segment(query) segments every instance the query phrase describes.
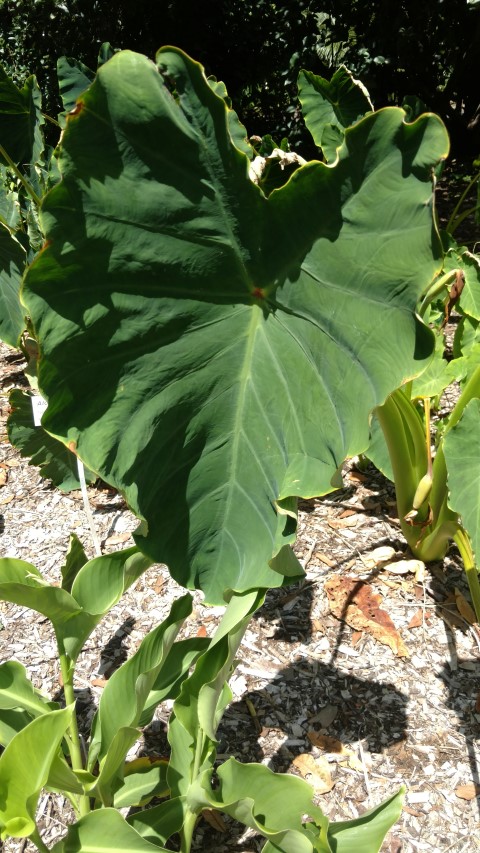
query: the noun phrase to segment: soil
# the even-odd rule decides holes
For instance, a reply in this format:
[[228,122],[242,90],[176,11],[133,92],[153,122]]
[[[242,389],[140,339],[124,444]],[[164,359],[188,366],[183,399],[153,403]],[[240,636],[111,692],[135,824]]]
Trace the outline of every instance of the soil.
[[[303,774],[316,790],[316,800],[331,820],[350,820],[406,785],[405,810],[383,845],[383,853],[415,853],[419,851],[469,853],[480,848],[480,791],[478,737],[480,730],[480,636],[466,604],[469,595],[460,559],[453,546],[443,561],[426,567],[400,564],[410,558],[400,530],[393,487],[372,465],[360,471],[353,460],[345,466],[343,489],[323,498],[301,503],[296,551],[306,570],[305,580],[292,587],[270,592],[247,631],[231,683],[233,698],[219,729],[219,761],[233,755],[243,761],[259,761],[276,771]],[[9,444],[5,431],[9,390],[23,383],[23,363],[17,354],[2,346],[0,369],[2,440],[0,444],[0,498],[2,554],[33,562],[52,581],[58,581],[70,531],[75,531],[93,557],[93,542],[80,491],[62,495]],[[145,633],[165,617],[173,600],[182,592],[162,566],[154,566],[139,580],[93,634],[81,656],[76,681],[80,728],[85,735],[107,677],[137,648]],[[58,700],[62,695],[53,634],[46,619],[22,608],[2,604],[0,640],[3,660],[13,657],[26,666],[36,686]],[[104,551],[127,547],[136,522],[116,493],[98,484],[88,489],[95,527]],[[197,826],[194,851],[253,853],[262,849],[263,839],[225,819],[213,826],[203,818]],[[48,846],[64,835],[72,813],[63,797],[43,793],[40,800],[39,827]],[[161,708],[137,745],[137,754],[166,754],[165,730],[170,708],[168,703]],[[200,594],[195,594],[195,608],[183,636],[213,633],[223,608],[204,608]],[[342,605],[346,582],[349,602],[361,592],[376,609],[373,627],[360,611],[354,628],[347,624],[347,607]],[[29,842],[5,842],[5,853],[35,850]],[[378,606],[391,618],[391,628],[375,639],[375,625],[388,625],[387,617],[378,615]],[[378,552],[379,547],[390,549],[386,566]]]

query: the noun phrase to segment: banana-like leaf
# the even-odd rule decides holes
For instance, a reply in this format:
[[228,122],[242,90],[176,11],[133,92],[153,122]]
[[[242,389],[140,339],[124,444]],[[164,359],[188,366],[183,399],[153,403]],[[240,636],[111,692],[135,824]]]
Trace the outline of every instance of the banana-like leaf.
[[151,843],[144,839],[130,826],[116,809],[106,808],[92,812],[69,827],[67,837],[53,846],[51,853],[169,853],[165,848]]
[[[0,143],[15,164],[22,166],[36,163],[40,158],[43,148],[43,142],[40,128],[44,121],[41,112],[41,95],[35,77],[29,77],[21,89],[17,88],[0,65]],[[6,162],[0,153],[0,162]]]
[[176,699],[179,694],[182,683],[188,675],[190,669],[201,655],[206,651],[210,643],[209,638],[193,637],[174,643],[167,656],[149,693],[141,716],[138,725],[142,727],[148,725],[151,721],[156,708],[160,702],[170,699]]
[[71,593],[64,589],[47,584],[40,573],[33,565],[20,560],[5,558],[0,561],[0,599],[28,607],[46,616],[52,623],[58,640],[62,643],[67,654],[72,660],[76,659],[85,641],[106,612],[114,606],[125,592],[151,564],[150,560],[138,551],[136,547],[92,559],[78,571],[72,584]]
[[24,249],[6,226],[0,223],[0,339],[11,346],[17,348],[21,334],[25,328],[25,313],[20,303],[19,297],[21,280],[26,265],[26,254]]
[[450,508],[461,516],[462,522],[470,537],[477,563],[480,559],[480,399],[472,399],[466,406],[460,419],[445,435],[443,445],[448,474],[449,504]]
[[328,836],[332,851],[336,853],[378,853],[387,833],[400,816],[405,793],[405,789],[401,788],[398,792],[379,805],[365,812],[359,817],[353,820],[344,822],[330,823],[328,830]]
[[89,791],[89,795],[101,801],[104,806],[113,806],[113,791],[122,785],[126,754],[140,736],[140,730],[129,726],[120,726],[113,736],[103,761],[100,762],[100,770],[95,786]]
[[[228,814],[243,824],[257,831],[270,841],[271,850],[278,850],[284,853],[332,853],[333,848],[327,842],[328,819],[318,807],[313,804],[313,788],[298,777],[286,774],[276,774],[261,764],[242,764],[231,758],[218,768],[219,787],[211,792],[207,775],[202,784],[197,785],[188,798],[189,806],[194,803],[195,794],[199,795],[199,806],[215,808]],[[304,814],[315,820],[315,847],[310,841],[302,820]]]
[[80,570],[88,561],[88,559],[82,544],[74,532],[70,535],[65,564],[61,569],[62,579],[62,588],[67,590],[67,592],[71,592],[71,588],[74,580]]
[[299,75],[298,82],[299,99],[302,105],[302,110],[305,123],[313,138],[316,145],[324,152],[326,159],[330,161],[335,159],[337,147],[341,145],[345,129],[351,126],[373,109],[368,92],[361,82],[355,79],[351,72],[342,64],[329,81],[308,71],[302,70]]
[[0,789],[2,793],[0,804],[0,838],[4,840],[9,837],[23,838],[29,836],[35,829],[35,814],[39,793],[47,782],[51,765],[56,755],[59,745],[70,722],[73,710],[73,706],[38,717],[13,737],[0,758]]
[[402,109],[389,108],[367,116],[347,131],[334,168],[315,161],[297,169],[286,185],[266,196],[248,177],[249,158],[231,141],[225,101],[212,92],[201,67],[178,50],[166,47],[157,54],[160,71],[143,56],[123,51],[104,64],[67,123],[60,154],[61,183],[50,192],[42,204],[42,221],[48,243],[27,273],[23,294],[41,349],[39,384],[50,405],[42,420],[46,430],[77,450],[86,464],[122,491],[135,513],[146,521],[136,542],[153,559],[166,563],[175,578],[187,588],[201,587],[209,602],[223,603],[225,591],[282,585],[283,546],[294,538],[295,520],[278,512],[279,501],[292,496],[314,496],[328,491],[344,458],[364,450],[368,443],[368,414],[394,388],[421,371],[432,348],[431,333],[415,318],[416,301],[441,266],[441,246],[432,222],[431,168],[448,152],[448,139],[441,121],[430,114],[406,125]]
[[28,677],[24,666],[16,661],[8,661],[0,665],[0,710],[19,708],[23,709],[33,716],[48,713],[52,708],[36,689]]
[[19,709],[7,709],[5,710],[0,710],[0,745],[5,747],[18,732],[31,722],[32,718],[26,711]]
[[[166,779],[168,763],[166,759],[151,761],[147,758],[140,758],[128,763],[124,767],[124,778],[118,788],[114,791],[113,804],[116,808],[145,805],[154,797],[165,797],[169,795],[169,790]],[[174,830],[168,835],[173,834]]]
[[[77,465],[77,458],[64,444],[47,433],[42,426],[35,426],[32,409],[32,395],[19,389],[12,389],[9,399],[11,412],[7,420],[7,430],[10,442],[18,449],[22,457],[29,458],[30,464],[39,466],[41,476],[50,479],[56,487],[65,492],[80,488]],[[98,476],[86,468],[85,477],[87,483],[92,483]]]
[[[175,703],[169,725],[168,738],[172,749],[167,774],[167,781],[173,797],[191,795],[190,785],[205,772],[211,775],[216,744],[216,730],[224,710],[232,696],[227,683],[235,664],[235,656],[244,633],[253,613],[263,602],[264,596],[261,592],[256,591],[232,597],[215,635],[208,649],[199,659],[191,676],[183,682],[179,695]],[[200,761],[195,761],[195,755],[200,749]]]
[[[144,710],[145,703],[178,632],[184,621],[192,611],[192,597],[188,594],[178,599],[172,606],[169,616],[155,629],[145,637],[136,653],[114,673],[107,683],[101,697],[90,748],[88,762],[91,769],[96,761],[108,760],[108,755],[118,731],[121,727],[133,727],[137,726]],[[117,766],[124,762],[126,750],[118,761]]]
[[128,822],[145,840],[150,841],[154,844],[164,844],[174,834],[180,831],[183,825],[187,808],[186,797],[175,797],[164,802],[157,806],[133,814],[128,817]]

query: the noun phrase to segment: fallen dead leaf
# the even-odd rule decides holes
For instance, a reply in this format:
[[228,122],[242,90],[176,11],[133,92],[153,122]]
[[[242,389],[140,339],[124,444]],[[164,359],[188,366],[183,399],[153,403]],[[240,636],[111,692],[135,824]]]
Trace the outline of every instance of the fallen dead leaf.
[[317,552],[315,556],[323,563],[329,567],[332,568],[336,565],[336,561],[328,557],[324,554],[320,552]]
[[425,570],[425,565],[422,561],[415,559],[410,560],[400,560],[384,564],[384,569],[391,573],[401,575],[412,573],[416,576],[417,572],[422,571],[423,566],[423,573]]
[[352,481],[360,482],[361,483],[366,481],[368,477],[364,474],[360,472],[352,470],[353,471],[349,471],[346,475],[346,479]]
[[362,638],[363,636],[363,632],[361,631],[354,631],[352,634],[351,639],[351,643],[354,648]]
[[107,679],[101,678],[96,678],[98,679],[93,679],[91,682],[92,685],[96,687],[104,688],[108,682]]
[[339,739],[326,735],[320,734],[312,730],[306,733],[312,745],[317,747],[332,755],[337,756],[336,760],[340,763],[346,763],[352,769],[362,773],[363,768],[361,763],[356,756],[353,750],[347,747]]
[[7,504],[14,500],[15,495],[12,495],[0,501],[0,506],[6,505]]
[[341,513],[339,514],[338,518],[341,519],[347,518],[355,515],[357,511],[353,509],[346,509]]
[[329,764],[326,758],[322,756],[316,759],[310,754],[300,754],[292,762],[303,777],[307,779],[313,787],[317,794],[327,793],[333,788],[334,784],[331,775]]
[[196,636],[199,637],[207,637],[207,631],[206,629],[202,624],[197,631]]
[[395,554],[395,549],[390,546],[380,546],[368,554],[361,557],[363,563],[368,569],[372,569],[391,561]]
[[7,481],[8,481],[8,473],[7,469],[3,468],[0,468],[0,487],[6,485]]
[[228,830],[220,814],[216,810],[210,809],[202,809],[202,816],[209,825],[219,832],[225,833]]
[[422,609],[419,609],[412,617],[409,622],[407,626],[408,629],[412,629],[418,627],[422,625],[424,620],[424,614]]
[[327,524],[333,529],[338,529],[351,528],[356,527],[358,522],[358,518],[356,514],[345,517],[335,517],[327,518]]
[[105,541],[105,546],[111,546],[124,543],[129,540],[131,536],[131,532],[123,532],[119,533],[115,533],[108,537]]
[[403,640],[387,612],[381,609],[382,596],[374,592],[370,585],[366,584],[351,576],[334,576],[326,581],[325,588],[329,601],[332,614],[345,622],[356,630],[365,630],[378,641],[390,647],[397,656],[404,657],[409,657],[409,652]]
[[454,792],[457,797],[461,799],[468,800],[473,800],[476,796],[480,795],[480,785],[473,782],[457,787]]
[[468,623],[472,625],[477,622],[476,615],[473,609],[469,603],[460,591],[455,587],[455,603],[458,610],[461,615]]

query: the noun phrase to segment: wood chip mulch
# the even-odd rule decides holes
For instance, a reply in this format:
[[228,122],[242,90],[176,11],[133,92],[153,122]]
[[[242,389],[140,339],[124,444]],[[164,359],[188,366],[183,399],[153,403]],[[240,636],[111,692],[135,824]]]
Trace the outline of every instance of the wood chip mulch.
[[[376,548],[388,549],[389,563],[410,558],[400,531],[392,485],[371,467],[362,473],[351,463],[345,467],[345,488],[326,497],[301,503],[297,552],[307,571],[301,585],[271,592],[247,632],[240,653],[241,660],[231,681],[234,698],[219,728],[219,759],[233,755],[244,761],[259,761],[277,771],[301,774],[316,787],[318,803],[332,820],[350,820],[406,784],[407,792],[404,813],[385,841],[383,853],[415,853],[419,851],[466,853],[480,849],[480,790],[478,740],[480,728],[480,638],[465,603],[468,593],[459,557],[452,548],[443,562],[429,565],[426,572],[385,567]],[[93,557],[92,538],[79,492],[62,495],[10,446],[5,431],[9,389],[18,384],[23,364],[7,347],[1,347],[0,390],[2,429],[0,448],[0,512],[2,555],[31,561],[51,580],[57,581],[71,530],[75,532]],[[106,679],[137,647],[147,631],[164,619],[174,598],[182,592],[163,567],[152,567],[96,629],[79,660],[76,685],[81,729],[86,732]],[[0,660],[14,658],[26,666],[36,686],[58,699],[61,689],[53,633],[46,619],[23,608],[1,604]],[[95,524],[105,551],[129,546],[136,521],[114,491],[90,486],[89,493]],[[196,831],[195,851],[253,853],[261,849],[264,840],[226,820],[215,827],[201,820]],[[349,604],[358,604],[355,627],[335,615],[335,590],[344,590],[346,578],[355,596],[360,589],[391,622],[395,644],[380,643],[362,622],[361,599],[350,594]],[[62,797],[43,794],[40,801],[40,828],[48,847],[61,837],[73,815]],[[195,609],[183,635],[212,634],[223,609],[203,607],[200,594],[195,594]],[[137,747],[137,753],[166,753],[165,727],[170,708],[165,704]],[[5,842],[5,853],[36,850],[29,842]]]

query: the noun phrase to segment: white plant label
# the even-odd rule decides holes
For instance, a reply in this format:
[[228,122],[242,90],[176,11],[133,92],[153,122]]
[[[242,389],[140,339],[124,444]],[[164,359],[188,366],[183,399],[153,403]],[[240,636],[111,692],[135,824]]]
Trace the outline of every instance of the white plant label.
[[48,404],[46,400],[42,397],[38,395],[34,395],[31,399],[32,403],[32,407],[34,423],[35,426],[41,426],[41,419],[43,414],[46,409]]

